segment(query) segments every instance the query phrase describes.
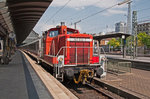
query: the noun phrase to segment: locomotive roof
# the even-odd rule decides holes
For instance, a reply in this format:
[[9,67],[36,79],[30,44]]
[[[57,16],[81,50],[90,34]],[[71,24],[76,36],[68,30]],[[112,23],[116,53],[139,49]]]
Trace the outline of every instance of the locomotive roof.
[[[43,33],[45,33],[49,32],[47,31],[55,30],[61,27],[62,26],[57,26],[53,28],[51,28],[48,30]],[[79,30],[67,27],[67,30],[72,30],[76,32],[77,33],[79,33]]]

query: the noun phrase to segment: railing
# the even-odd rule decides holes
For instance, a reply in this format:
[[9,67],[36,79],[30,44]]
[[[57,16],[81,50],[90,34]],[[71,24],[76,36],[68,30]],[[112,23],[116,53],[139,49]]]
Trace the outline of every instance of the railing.
[[[105,57],[106,55],[106,54],[103,48],[101,47],[93,47],[95,48],[91,47],[61,47],[57,54],[55,56],[53,55],[47,55],[47,56],[55,58],[54,57],[64,56],[64,58],[62,62],[63,66],[70,66],[85,65],[100,65],[100,54],[103,53]],[[99,59],[99,61],[98,62],[94,64],[90,64],[90,54],[93,56],[94,55],[99,57]],[[67,61],[70,63],[65,64],[65,60],[64,62],[65,56],[66,58],[69,54],[70,60]],[[59,68],[62,67],[57,65],[59,64],[56,64],[56,70],[57,72],[55,73],[59,75]],[[91,53],[92,50],[94,53]],[[94,51],[95,50],[97,51]]]
[[[67,56],[67,51],[70,51],[71,49],[75,49],[76,53],[75,51],[75,56],[76,62],[77,64],[78,57],[78,53],[79,49],[85,49],[83,50],[88,49],[88,54],[87,52],[88,55],[86,56],[90,57],[89,54],[90,56],[89,52],[90,54],[90,50],[93,50],[92,56],[93,55],[98,56],[100,56],[100,54],[104,54],[105,57],[106,55],[106,54],[103,48],[101,47],[61,47],[57,54],[55,55],[48,55],[46,56],[53,57],[57,57],[57,59],[59,55],[62,55]],[[93,51],[95,50],[96,50],[98,51]],[[84,51],[83,55],[85,53]],[[95,52],[95,53],[94,54],[94,52]]]
[[131,73],[131,64],[132,66],[131,62],[122,62],[115,60],[109,60],[107,66],[107,72],[113,73],[119,75],[117,74]]

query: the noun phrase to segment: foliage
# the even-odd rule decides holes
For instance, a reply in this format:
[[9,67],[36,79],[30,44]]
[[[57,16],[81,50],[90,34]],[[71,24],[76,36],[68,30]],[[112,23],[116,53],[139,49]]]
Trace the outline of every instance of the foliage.
[[[140,34],[139,32],[137,36],[138,40],[138,46],[142,46],[145,47],[150,48],[150,35],[146,34],[145,32],[141,32]],[[121,38],[118,39],[118,40],[114,38],[112,38],[108,43],[108,45],[113,46],[113,48],[118,48],[120,46],[121,42]],[[133,46],[134,44],[133,40],[134,42],[134,37],[133,36],[129,36],[126,40],[126,46],[128,46],[126,47],[131,46],[131,42]]]
[[149,45],[150,47],[150,35],[149,35],[144,32],[142,33],[140,33],[137,35],[138,39],[138,46],[144,46],[144,45],[148,47]]
[[140,33],[137,35],[138,39],[138,46],[142,46],[146,45],[146,40],[147,42],[146,37],[147,39],[147,35],[144,31],[144,33]]
[[[139,32],[137,36],[138,40],[138,46],[142,46],[145,47],[143,46],[150,47],[150,35],[146,34],[145,32],[141,32],[140,34]],[[127,38],[127,46],[130,46],[131,45],[131,41],[132,41],[132,45],[134,44],[133,40],[134,42],[134,37],[130,36]]]
[[113,46],[113,48],[116,48],[120,46],[120,44],[119,40],[117,40],[114,38],[112,38],[108,43],[108,45]]

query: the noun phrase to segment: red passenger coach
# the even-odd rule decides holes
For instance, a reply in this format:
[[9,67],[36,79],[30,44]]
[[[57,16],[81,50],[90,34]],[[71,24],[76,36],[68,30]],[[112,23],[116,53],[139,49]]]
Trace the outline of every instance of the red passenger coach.
[[39,56],[43,56],[43,59],[52,65],[55,77],[62,81],[64,80],[64,77],[66,77],[70,79],[74,79],[75,83],[84,82],[86,82],[88,78],[93,78],[94,75],[97,75],[101,77],[106,75],[105,70],[105,56],[101,54],[100,55],[101,50],[99,46],[98,42],[93,40],[93,36],[88,34],[80,34],[78,30],[70,28],[69,28],[62,23],[61,26],[57,26],[56,28],[52,28],[47,31],[46,30],[43,34],[42,42],[42,49],[40,53],[42,53],[44,54]]

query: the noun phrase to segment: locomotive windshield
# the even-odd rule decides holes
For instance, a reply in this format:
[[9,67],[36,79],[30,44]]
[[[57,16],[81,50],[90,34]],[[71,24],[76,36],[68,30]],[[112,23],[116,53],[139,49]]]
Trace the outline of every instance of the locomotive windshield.
[[54,37],[58,35],[58,30],[53,30],[55,31],[50,31],[49,35],[50,37]]
[[70,31],[67,31],[67,34],[72,34],[74,32]]

